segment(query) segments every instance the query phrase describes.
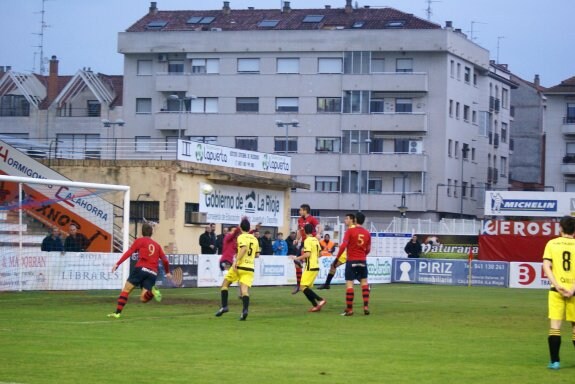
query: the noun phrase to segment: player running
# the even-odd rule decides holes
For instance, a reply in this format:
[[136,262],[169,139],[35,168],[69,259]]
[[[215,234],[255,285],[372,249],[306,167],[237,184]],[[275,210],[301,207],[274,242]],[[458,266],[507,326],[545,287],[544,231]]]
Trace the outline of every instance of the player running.
[[365,215],[361,212],[357,212],[355,216],[356,220],[356,226],[348,229],[345,234],[337,256],[339,258],[347,248],[347,258],[345,271],[346,289],[346,308],[342,315],[345,316],[353,316],[354,280],[358,280],[361,284],[364,314],[369,316],[369,296],[370,292],[367,278],[368,276],[367,262],[366,258],[371,249],[371,234],[362,226],[365,221]]
[[228,272],[224,278],[221,288],[221,308],[216,312],[215,316],[219,317],[229,311],[228,304],[228,294],[229,286],[234,282],[239,282],[240,289],[243,306],[242,313],[239,320],[245,321],[248,315],[249,303],[249,289],[252,285],[254,276],[255,258],[259,257],[259,244],[257,239],[253,235],[249,233],[250,227],[250,223],[248,219],[243,219],[240,224],[241,233],[237,239],[237,253],[236,258]]
[[299,256],[290,256],[291,259],[295,261],[301,261],[305,260],[305,266],[301,280],[301,287],[303,287],[303,293],[312,304],[312,308],[309,309],[309,312],[319,312],[326,303],[324,299],[319,296],[312,290],[313,284],[319,272],[319,265],[318,261],[321,248],[318,239],[315,237],[311,236],[314,229],[312,225],[308,223],[304,227],[306,238],[303,249],[303,254]]
[[[304,229],[305,225],[309,223],[313,226],[313,231],[311,235],[315,237],[320,233],[320,229],[319,222],[316,218],[311,215],[311,207],[307,204],[301,204],[299,211],[300,216],[298,219],[298,228],[296,238],[293,243],[299,245],[299,255],[301,255],[301,249],[304,243],[307,236]],[[300,285],[302,274],[302,263],[294,260],[295,267],[296,273],[296,286],[292,292],[292,294],[297,294],[300,290]]]
[[[324,284],[318,287],[318,290],[330,289],[330,285],[338,267],[346,263],[347,257],[347,251],[343,250],[345,251],[340,256],[335,258],[330,267],[330,269]],[[345,225],[349,228],[353,228],[355,225],[355,215],[350,213],[345,215],[344,221]]]
[[169,267],[169,262],[161,247],[158,243],[151,239],[153,232],[153,226],[147,222],[142,225],[142,233],[143,237],[137,239],[127,252],[125,252],[112,269],[114,273],[119,266],[133,254],[138,252],[138,259],[134,269],[129,276],[117,301],[117,307],[115,312],[107,315],[119,320],[122,311],[128,300],[128,297],[135,287],[141,287],[142,291],[140,296],[140,300],[145,303],[149,301],[153,298],[160,303],[162,297],[160,292],[155,286],[158,270],[158,262],[161,258],[167,278],[172,278]]
[[575,292],[575,259],[571,256],[575,255],[575,218],[568,216],[564,216],[560,221],[561,233],[561,237],[550,240],[545,247],[543,258],[543,269],[550,281],[551,287],[548,296],[548,316],[550,320],[550,327],[548,339],[548,344],[550,356],[550,362],[547,368],[556,370],[560,368],[560,359],[559,355],[561,340],[561,336],[560,332],[562,320],[571,321],[572,331],[572,340],[575,345],[575,297],[573,296]]

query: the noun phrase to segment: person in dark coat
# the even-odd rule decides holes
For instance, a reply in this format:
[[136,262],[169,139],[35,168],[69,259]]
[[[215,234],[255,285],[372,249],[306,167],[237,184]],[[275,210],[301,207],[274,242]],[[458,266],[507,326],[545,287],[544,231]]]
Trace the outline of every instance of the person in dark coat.
[[413,235],[411,239],[405,246],[404,250],[407,254],[409,258],[419,258],[421,254],[422,250],[422,248],[421,244],[417,239],[417,235]]
[[64,245],[62,239],[60,235],[60,231],[58,227],[54,227],[51,234],[44,238],[42,242],[41,249],[42,251],[53,252],[64,252]]
[[204,233],[199,237],[199,244],[201,248],[201,254],[216,254],[216,247],[215,224],[212,223],[207,226]]

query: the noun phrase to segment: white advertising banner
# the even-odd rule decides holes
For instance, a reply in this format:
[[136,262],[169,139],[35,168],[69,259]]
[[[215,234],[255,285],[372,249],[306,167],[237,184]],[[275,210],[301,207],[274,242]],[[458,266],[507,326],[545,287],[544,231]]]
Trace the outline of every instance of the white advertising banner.
[[522,262],[510,262],[510,270],[509,287],[514,288],[525,288],[546,289],[550,289],[550,283],[548,279],[545,275],[542,267],[542,263]]
[[231,168],[252,170],[287,175],[291,175],[291,157],[258,152],[220,146],[193,141],[178,140],[177,160],[212,165],[217,165]]
[[[211,193],[207,194],[200,192],[200,212],[207,212],[207,222],[220,223],[239,223],[242,217],[246,216],[252,224],[260,223],[264,226],[270,226],[279,227],[283,226],[285,201],[283,191],[270,190],[255,188],[251,188],[223,185],[214,185],[214,189]],[[200,190],[204,189],[202,184]]]
[[485,216],[516,216],[539,217],[558,217],[575,214],[575,193],[567,192],[540,192],[506,191],[486,191],[484,211]]
[[7,290],[78,290],[101,289],[120,289],[124,283],[121,270],[111,273],[112,267],[121,255],[116,253],[70,253],[62,254],[58,252],[43,252],[32,249],[23,249],[21,257],[18,256],[19,250],[14,247],[1,247],[0,252],[0,291]]

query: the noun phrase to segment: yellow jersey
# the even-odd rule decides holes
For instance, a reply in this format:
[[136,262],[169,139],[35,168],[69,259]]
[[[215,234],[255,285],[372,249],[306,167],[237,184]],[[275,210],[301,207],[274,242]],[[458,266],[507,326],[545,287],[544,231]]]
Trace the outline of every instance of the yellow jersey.
[[254,271],[255,263],[255,259],[256,255],[260,253],[258,238],[249,233],[244,232],[238,236],[237,241],[237,254],[240,254],[241,247],[246,247],[246,251],[244,255],[237,265],[238,269],[241,269]]
[[568,289],[571,289],[575,283],[575,238],[558,237],[547,242],[544,252],[543,259],[551,261],[553,274],[556,280]]
[[315,271],[319,270],[319,264],[318,259],[321,251],[321,247],[317,238],[315,237],[309,236],[305,238],[303,250],[305,254],[309,252],[310,257],[306,259],[306,265],[305,270],[311,271]]

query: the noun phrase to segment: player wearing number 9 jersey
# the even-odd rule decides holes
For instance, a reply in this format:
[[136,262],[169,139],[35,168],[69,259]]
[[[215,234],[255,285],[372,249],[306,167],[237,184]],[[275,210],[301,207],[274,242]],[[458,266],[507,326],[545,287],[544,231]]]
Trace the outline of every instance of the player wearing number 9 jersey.
[[561,341],[561,337],[560,332],[562,320],[571,321],[572,329],[572,340],[575,346],[575,299],[573,296],[575,292],[575,241],[574,237],[575,229],[575,218],[568,216],[564,216],[560,221],[561,232],[562,236],[551,240],[546,245],[543,256],[543,268],[551,283],[551,288],[548,294],[548,316],[550,320],[550,327],[548,339],[548,344],[550,355],[550,362],[547,368],[554,369],[559,369],[560,364],[559,353]]
[[249,303],[249,287],[251,287],[253,282],[255,266],[255,258],[259,257],[260,250],[258,241],[256,237],[249,233],[250,227],[250,222],[244,218],[240,224],[240,228],[242,232],[237,239],[237,244],[238,248],[235,261],[225,277],[221,287],[221,308],[215,313],[218,318],[228,311],[228,294],[229,286],[235,282],[239,282],[241,296],[243,307],[240,320],[246,320],[248,315]]
[[145,303],[154,298],[158,301],[161,301],[161,293],[156,289],[155,284],[158,272],[158,263],[161,258],[167,278],[171,278],[168,260],[161,246],[151,238],[153,231],[152,225],[148,223],[144,223],[142,227],[142,233],[143,237],[137,239],[127,252],[125,252],[112,269],[114,273],[119,266],[133,254],[138,252],[138,259],[134,269],[130,274],[118,299],[116,311],[108,315],[108,317],[119,318],[122,311],[127,302],[129,295],[135,287],[141,287],[142,291],[140,296],[140,300]]

